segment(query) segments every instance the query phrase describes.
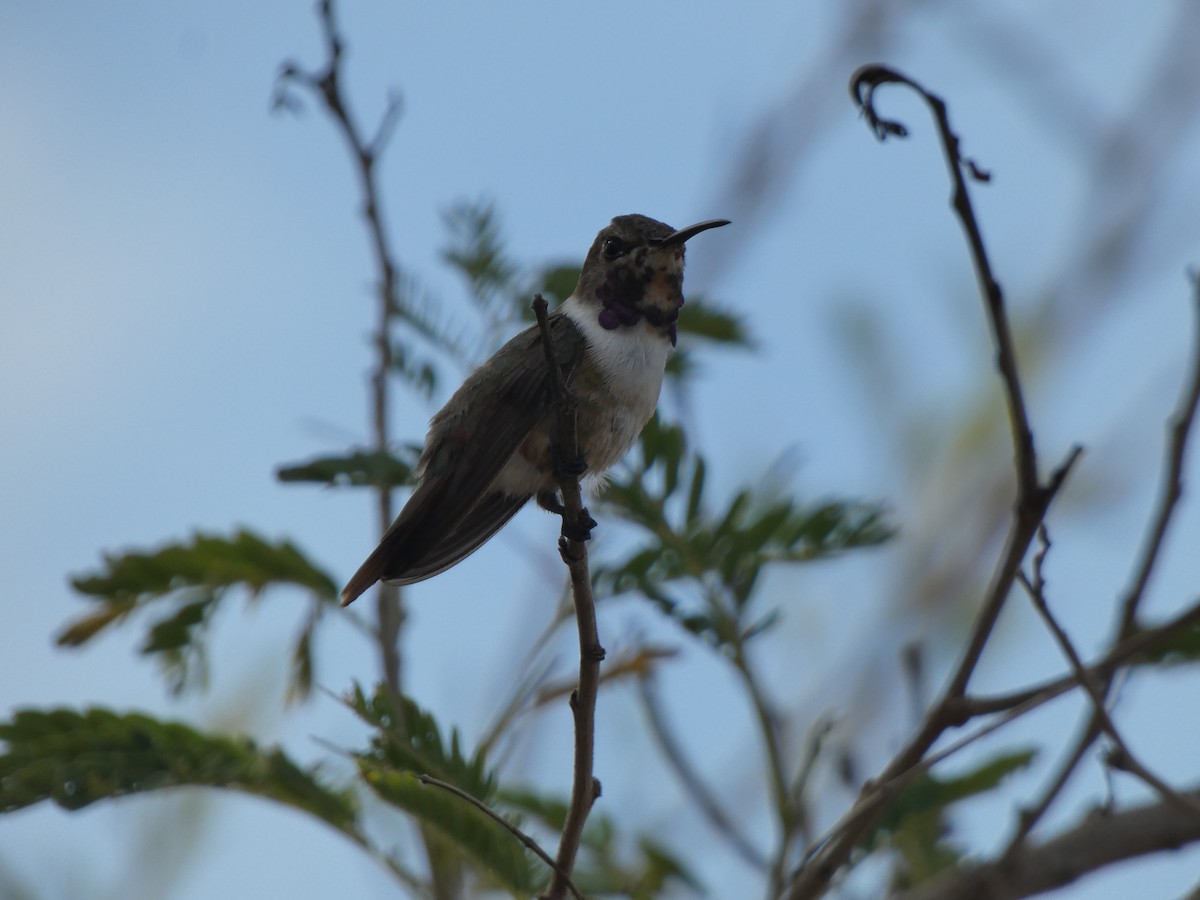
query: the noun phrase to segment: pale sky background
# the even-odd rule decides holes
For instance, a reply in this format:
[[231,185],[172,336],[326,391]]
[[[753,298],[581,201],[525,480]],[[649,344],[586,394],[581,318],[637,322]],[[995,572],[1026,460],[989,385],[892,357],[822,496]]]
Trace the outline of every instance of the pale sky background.
[[[946,623],[895,609],[907,539],[956,522],[940,517],[936,472],[915,476],[893,442],[897,426],[923,425],[934,443],[975,394],[991,351],[929,116],[903,91],[881,91],[880,106],[910,124],[911,140],[877,145],[847,99],[846,80],[860,62],[886,61],[945,96],[966,150],[996,177],[973,193],[996,268],[1019,322],[1052,296],[1073,298],[1078,319],[1025,372],[1045,472],[1078,440],[1089,452],[1055,512],[1050,598],[1085,653],[1102,647],[1154,493],[1163,423],[1177,396],[1193,327],[1184,270],[1200,261],[1200,131],[1186,118],[1152,173],[1098,190],[1086,126],[1126,117],[1170,40],[1200,39],[1183,3],[876,3],[885,38],[842,57],[828,49],[850,26],[839,3],[341,4],[351,102],[369,130],[390,87],[404,94],[404,114],[381,169],[392,236],[402,263],[451,304],[463,290],[439,262],[442,211],[459,198],[493,198],[516,257],[529,263],[580,259],[598,229],[617,213],[641,212],[677,225],[717,216],[735,223],[691,244],[689,283],[751,317],[761,353],[712,353],[686,406],[718,492],[733,490],[779,459],[791,459],[802,496],[849,495],[888,502],[904,531],[889,551],[772,578],[768,603],[792,599],[784,624],[765,651],[762,672],[799,736],[815,714],[831,708],[851,724],[891,701],[871,687],[896,681],[895,649],[867,627],[894,614],[902,634],[919,637]],[[374,544],[367,494],[278,485],[273,467],[366,441],[372,271],[344,147],[320,114],[270,115],[269,100],[281,60],[319,65],[323,52],[311,3],[3,2],[0,13],[0,570],[8,575],[7,626],[0,631],[0,713],[20,707],[98,704],[248,731],[308,762],[328,756],[316,739],[354,748],[362,732],[329,696],[284,713],[279,703],[289,642],[302,622],[304,597],[277,591],[249,609],[232,597],[214,628],[211,689],[175,701],[136,651],[142,631],[131,626],[75,653],[56,650],[52,637],[85,607],[66,582],[113,552],[245,525],[272,538],[291,538],[341,581]],[[395,884],[361,853],[321,826],[260,800],[188,793],[95,806],[72,816],[47,806],[0,818],[0,871],[41,898],[395,897]],[[471,740],[489,724],[503,680],[553,604],[555,523],[533,511],[467,563],[409,594],[408,690]],[[760,781],[725,778],[745,761],[745,705],[724,668],[636,603],[608,607],[601,621],[610,654],[642,635],[684,647],[662,683],[677,727],[756,837],[768,846]],[[759,896],[754,877],[695,819],[670,774],[647,774],[655,756],[631,692],[602,697],[598,766],[606,811],[656,831],[696,864],[713,897]],[[1122,699],[1118,719],[1146,761],[1169,777],[1195,778],[1200,749],[1195,675],[1176,673],[1139,684]],[[1064,668],[1024,605],[1016,602],[979,677],[999,690]],[[1177,897],[1195,882],[1200,856],[1195,849],[1086,880],[1056,897]],[[726,190],[749,131],[792,104],[768,203],[749,213]],[[1197,594],[1200,518],[1192,507],[1178,521],[1146,614],[1165,617]],[[1120,279],[1078,278],[1080,236],[1145,198],[1146,212]],[[335,622],[321,632],[318,681],[334,693],[377,679],[376,658],[352,626]],[[510,763],[545,790],[567,790],[570,734],[565,706]],[[1004,796],[964,812],[963,828],[1002,841],[1017,798],[1034,793],[1055,761],[1048,754]],[[850,310],[872,323],[895,375],[883,392],[845,334]],[[991,752],[1075,728],[1081,707],[1069,700],[1031,718]],[[435,406],[397,391],[396,437],[417,440]],[[900,712],[861,757],[872,772],[907,731]],[[1098,777],[1072,793],[1048,828],[1094,798]],[[1194,94],[1197,70],[1184,67],[1169,90]],[[1046,55],[1004,54],[1014,33]],[[1118,779],[1119,799],[1143,797],[1140,786]],[[1064,116],[1059,100],[1072,90],[1085,99]]]

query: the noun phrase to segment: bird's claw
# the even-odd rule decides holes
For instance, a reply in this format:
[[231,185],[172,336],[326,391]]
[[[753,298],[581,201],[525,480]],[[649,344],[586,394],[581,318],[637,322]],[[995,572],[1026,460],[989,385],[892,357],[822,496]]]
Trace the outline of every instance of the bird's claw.
[[545,510],[562,517],[562,526],[561,533],[564,537],[574,541],[583,542],[590,540],[592,529],[596,527],[597,523],[586,508],[582,508],[578,517],[572,516],[555,491],[544,491],[536,494],[536,503]]
[[591,538],[591,532],[598,524],[591,516],[586,508],[583,508],[577,521],[570,521],[570,517],[564,517],[561,534],[568,539],[580,542],[588,542]]
[[588,464],[581,454],[573,458],[567,458],[561,455],[556,447],[554,453],[554,467],[555,475],[560,478],[580,478],[588,469]]

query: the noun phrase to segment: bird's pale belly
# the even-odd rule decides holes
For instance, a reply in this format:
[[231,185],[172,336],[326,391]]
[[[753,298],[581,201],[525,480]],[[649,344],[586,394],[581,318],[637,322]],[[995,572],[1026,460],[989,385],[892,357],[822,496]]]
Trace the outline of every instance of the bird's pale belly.
[[[609,397],[599,406],[592,405],[586,396],[580,396],[578,427],[579,449],[588,467],[587,476],[598,477],[618,462],[636,441],[653,411],[654,406],[637,408],[614,404]],[[551,439],[553,414],[542,425],[531,432],[493,481],[493,489],[512,494],[533,494],[557,488]]]
[[[593,479],[615,465],[636,441],[657,406],[669,345],[664,338],[644,322],[618,332],[602,329],[592,314],[575,309],[576,300],[568,300],[564,308],[587,338],[589,346],[586,358],[574,375],[569,386],[578,403],[578,446]],[[523,442],[494,480],[494,489],[513,494],[532,494],[557,488],[551,442],[556,413],[552,410]]]

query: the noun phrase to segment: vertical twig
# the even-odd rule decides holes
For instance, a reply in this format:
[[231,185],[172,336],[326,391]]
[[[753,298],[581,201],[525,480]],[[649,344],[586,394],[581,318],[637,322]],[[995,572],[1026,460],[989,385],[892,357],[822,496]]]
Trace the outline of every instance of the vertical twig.
[[1138,609],[1158,559],[1177,505],[1183,494],[1184,466],[1190,436],[1200,402],[1200,269],[1189,274],[1192,292],[1194,332],[1191,369],[1181,398],[1167,425],[1167,437],[1159,498],[1138,563],[1133,581],[1122,603],[1120,623],[1116,640],[1126,638],[1136,630]]
[[985,307],[996,353],[996,365],[1004,390],[1011,427],[1017,488],[1013,518],[1003,551],[969,635],[967,646],[944,689],[931,707],[917,731],[874,780],[865,784],[856,803],[834,828],[828,841],[811,850],[805,864],[795,873],[786,893],[789,898],[807,898],[819,895],[886,807],[888,796],[884,789],[917,765],[946,730],[964,721],[961,705],[970,680],[1007,599],[1036,531],[1082,450],[1076,445],[1044,485],[1039,480],[1035,448],[1016,360],[1015,349],[999,284],[994,276],[968,192],[964,170],[979,181],[990,177],[961,154],[959,139],[950,126],[945,102],[905,75],[881,66],[865,66],[853,73],[850,92],[878,139],[908,136],[904,124],[880,117],[872,104],[875,88],[886,83],[903,84],[918,93],[933,112],[952,184],[952,206],[964,229]]
[[[580,651],[579,683],[570,700],[575,732],[574,768],[571,797],[556,860],[556,869],[550,885],[543,897],[547,900],[558,900],[564,896],[580,844],[584,825],[594,803],[601,793],[600,783],[593,775],[594,759],[595,712],[600,679],[600,664],[606,654],[599,640],[586,543],[567,535],[580,533],[580,526],[586,519],[578,476],[559,474],[559,484],[562,495],[564,532],[559,541],[560,553],[569,571],[578,628]],[[567,389],[555,357],[545,299],[538,293],[533,302],[556,400],[557,423],[555,442],[559,458],[575,460],[579,457],[576,401]]]
[[[376,322],[371,341],[375,350],[375,363],[371,373],[372,447],[380,455],[388,453],[390,443],[389,410],[389,377],[393,367],[392,330],[398,302],[398,266],[390,246],[378,184],[377,163],[393,131],[402,107],[399,95],[391,95],[373,138],[367,139],[356,122],[342,93],[341,78],[344,44],[335,19],[332,0],[321,0],[318,7],[328,59],[323,69],[310,73],[293,62],[284,63],[279,75],[282,86],[295,81],[317,96],[335,123],[349,150],[359,181],[364,218],[379,278],[377,288],[378,304]],[[378,645],[383,676],[394,696],[399,697],[402,689],[399,642],[405,616],[398,587],[379,583],[376,608]],[[382,536],[394,518],[390,484],[376,486],[376,507],[378,530]],[[276,105],[287,105],[286,93],[277,89]],[[398,722],[402,722],[402,704],[396,704]]]
[[1011,425],[1017,488],[1013,519],[1003,553],[974,624],[966,648],[946,690],[947,697],[962,697],[1016,578],[1021,563],[1048,508],[1082,450],[1076,445],[1044,486],[1039,482],[1035,445],[1028,417],[1010,328],[1000,285],[994,276],[967,187],[964,169],[975,179],[985,181],[991,178],[971,160],[961,156],[959,138],[950,126],[946,102],[906,76],[885,67],[867,65],[854,73],[851,80],[851,93],[878,138],[907,136],[907,129],[901,123],[880,117],[873,106],[874,91],[880,84],[897,83],[911,88],[927,102],[935,118],[952,185],[952,206],[959,219],[967,239],[996,351],[996,366],[1003,386]]
[[740,830],[688,759],[684,749],[669,728],[650,676],[638,679],[640,696],[652,735],[656,740],[663,755],[683,785],[712,827],[724,837],[734,851],[748,864],[758,870],[767,871],[771,864]]
[[[1133,580],[1122,601],[1118,621],[1112,643],[1115,647],[1138,632],[1138,610],[1163,547],[1166,535],[1183,492],[1183,469],[1190,437],[1200,405],[1200,272],[1191,272],[1194,332],[1191,368],[1186,380],[1183,394],[1169,420],[1158,502],[1152,512],[1144,543],[1135,564]],[[1088,750],[1102,731],[1098,714],[1093,712],[1076,740],[1075,744],[1036,803],[1022,812],[1018,826],[1005,851],[1005,856],[1013,855],[1060,794]],[[1098,691],[1100,697],[1106,699],[1117,673],[1113,670],[1106,675]]]
[[770,894],[776,894],[782,887],[786,876],[790,849],[796,826],[796,822],[784,762],[777,718],[762,687],[750,666],[740,634],[736,634],[733,643],[733,664],[747,690],[765,748],[772,803],[779,831],[779,846],[770,865]]

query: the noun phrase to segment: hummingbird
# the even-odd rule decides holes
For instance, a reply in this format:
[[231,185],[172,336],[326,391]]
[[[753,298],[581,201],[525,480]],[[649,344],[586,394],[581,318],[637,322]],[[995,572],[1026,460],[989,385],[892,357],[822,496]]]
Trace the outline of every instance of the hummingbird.
[[556,494],[559,472],[588,473],[595,479],[620,460],[635,442],[656,408],[669,352],[676,342],[678,316],[684,301],[682,289],[685,243],[701,232],[728,224],[728,219],[709,220],[678,230],[643,215],[622,215],[599,232],[587,255],[575,290],[548,318],[553,353],[567,387],[576,399],[579,460],[562,460],[555,446],[555,396],[550,368],[537,324],[516,335],[471,374],[432,420],[416,470],[417,487],[391,526],[340,594],[345,607],[379,580],[402,586],[425,580],[452,567],[484,544],[534,496],[543,508],[559,513],[562,508]]

